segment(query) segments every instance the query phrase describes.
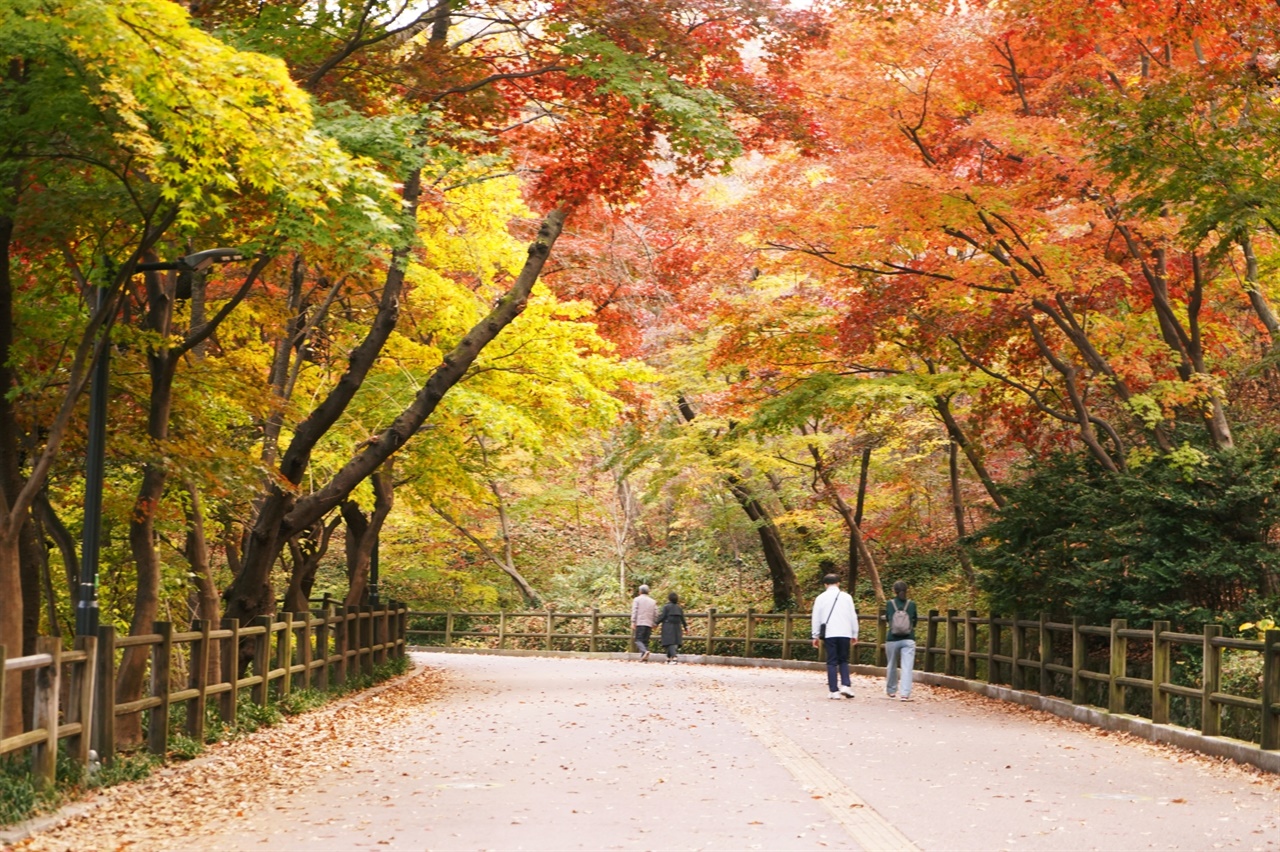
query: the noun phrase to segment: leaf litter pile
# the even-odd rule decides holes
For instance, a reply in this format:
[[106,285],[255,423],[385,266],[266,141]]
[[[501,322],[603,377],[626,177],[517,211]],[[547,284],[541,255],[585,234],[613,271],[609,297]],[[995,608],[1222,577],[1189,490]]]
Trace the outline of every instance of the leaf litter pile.
[[442,671],[421,667],[395,680],[234,741],[211,745],[201,758],[165,768],[143,781],[125,784],[98,792],[88,808],[10,847],[23,852],[81,850],[158,850],[180,847],[182,838],[199,835],[205,825],[240,816],[265,802],[321,780],[328,773],[339,771],[354,759],[378,750],[376,731],[388,729],[446,693],[448,688]]

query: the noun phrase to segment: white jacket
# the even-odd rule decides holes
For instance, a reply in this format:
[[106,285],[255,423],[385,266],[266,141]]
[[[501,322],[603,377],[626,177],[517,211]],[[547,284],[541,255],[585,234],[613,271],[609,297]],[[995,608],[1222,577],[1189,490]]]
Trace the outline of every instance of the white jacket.
[[827,627],[825,636],[830,637],[845,637],[857,639],[859,631],[858,620],[854,604],[850,595],[839,590],[838,586],[830,586],[814,600],[812,612],[812,638],[818,638],[820,625],[826,623]]

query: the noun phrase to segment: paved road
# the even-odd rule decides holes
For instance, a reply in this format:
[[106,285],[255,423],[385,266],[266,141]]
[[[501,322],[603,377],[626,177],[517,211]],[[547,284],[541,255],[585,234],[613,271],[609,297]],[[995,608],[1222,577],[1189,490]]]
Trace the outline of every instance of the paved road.
[[920,686],[912,704],[886,700],[876,679],[856,679],[856,700],[827,701],[824,676],[815,672],[593,660],[418,654],[418,662],[443,670],[452,689],[380,732],[365,756],[285,800],[258,806],[181,844],[187,849],[401,849],[405,850],[676,849],[1280,849],[1280,787],[1275,778],[973,696]]

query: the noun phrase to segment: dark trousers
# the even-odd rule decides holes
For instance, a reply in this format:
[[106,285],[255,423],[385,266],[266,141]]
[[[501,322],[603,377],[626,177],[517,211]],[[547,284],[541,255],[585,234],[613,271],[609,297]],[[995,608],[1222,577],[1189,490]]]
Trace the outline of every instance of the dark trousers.
[[[829,692],[836,692],[839,685],[851,686],[849,667],[851,641],[850,637],[824,637]],[[837,672],[840,677],[837,683]]]
[[641,653],[647,653],[652,630],[652,626],[637,625],[635,629],[634,641],[638,649]]

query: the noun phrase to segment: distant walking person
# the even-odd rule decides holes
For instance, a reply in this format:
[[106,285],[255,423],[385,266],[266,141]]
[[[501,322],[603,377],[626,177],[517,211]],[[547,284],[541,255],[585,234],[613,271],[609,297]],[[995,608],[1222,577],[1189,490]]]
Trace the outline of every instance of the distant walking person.
[[822,579],[826,589],[814,600],[812,612],[812,638],[815,649],[821,641],[825,646],[829,692],[829,699],[854,698],[850,680],[849,665],[851,646],[857,642],[859,629],[857,615],[851,596],[839,590],[839,577],[834,574],[828,574]]
[[903,581],[896,581],[893,586],[895,597],[886,602],[885,615],[888,627],[885,647],[887,659],[886,684],[886,696],[891,699],[896,697],[904,701],[911,700],[914,660],[916,647],[914,632],[917,622],[917,608],[915,603],[907,598],[907,584]]
[[633,631],[635,644],[641,655],[640,660],[646,662],[650,654],[648,646],[657,613],[657,604],[649,595],[649,587],[642,584],[639,588],[639,595],[633,599],[631,614],[631,624]]
[[657,624],[661,625],[661,644],[665,647],[669,663],[678,663],[677,653],[682,642],[683,631],[687,629],[687,622],[682,608],[679,603],[678,595],[674,592],[668,594],[668,603],[664,605],[657,619]]

